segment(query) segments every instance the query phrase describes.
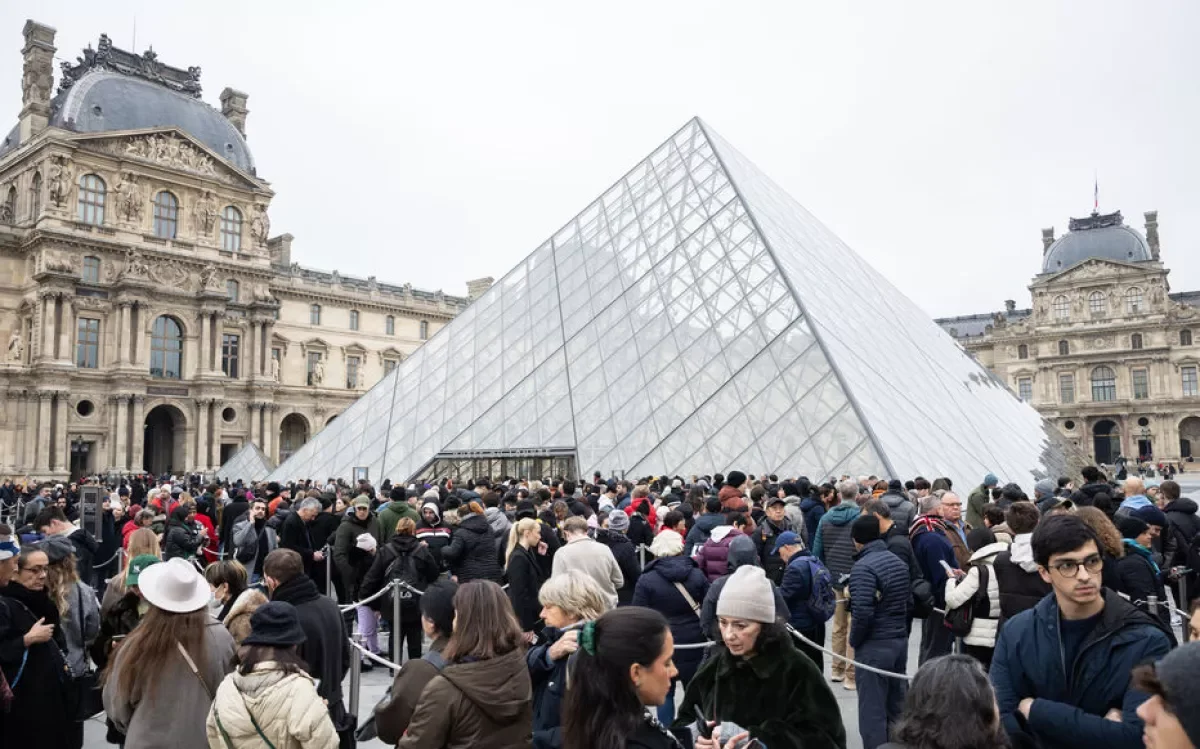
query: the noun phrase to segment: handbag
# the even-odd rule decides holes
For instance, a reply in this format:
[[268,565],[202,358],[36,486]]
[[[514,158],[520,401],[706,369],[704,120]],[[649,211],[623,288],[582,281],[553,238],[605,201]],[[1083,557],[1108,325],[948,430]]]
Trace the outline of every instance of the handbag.
[[965,602],[957,608],[948,610],[945,615],[944,624],[955,637],[964,637],[970,634],[975,618],[980,615],[977,609],[984,607],[983,614],[986,618],[989,603],[988,594],[988,569],[986,565],[980,564],[974,568],[978,571],[979,585],[977,591]]
[[701,607],[689,593],[686,588],[682,583],[677,582],[673,584],[678,590],[692,609],[699,619],[701,616]]

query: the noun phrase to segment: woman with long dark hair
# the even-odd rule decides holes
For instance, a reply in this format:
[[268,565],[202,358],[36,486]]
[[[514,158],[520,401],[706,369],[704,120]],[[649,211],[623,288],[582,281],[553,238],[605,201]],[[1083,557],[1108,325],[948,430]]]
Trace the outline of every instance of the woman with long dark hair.
[[144,617],[122,643],[102,675],[104,709],[131,746],[154,745],[170,735],[175,749],[208,749],[204,726],[216,687],[233,666],[235,648],[229,632],[207,612],[211,592],[203,576],[188,562],[179,557],[143,569],[138,578],[138,589],[149,607]]
[[268,740],[271,746],[305,749],[326,749],[337,745],[338,740],[328,709],[318,694],[312,677],[304,671],[306,664],[296,649],[306,638],[295,607],[286,602],[276,601],[261,605],[251,617],[251,632],[238,650],[239,667],[219,684],[207,721],[207,734],[210,747],[225,749],[260,749]]
[[656,708],[665,701],[677,672],[673,663],[674,641],[668,622],[660,612],[641,607],[632,606],[615,609],[584,625],[580,648],[576,654],[563,706],[563,746],[573,749],[675,749],[682,746],[646,708]]
[[[48,555],[35,545],[22,548],[17,558],[17,572],[7,585],[0,588],[0,666],[13,693],[13,700],[8,710],[0,710],[0,746],[63,749],[71,746],[73,725],[67,718],[64,679],[65,661],[62,654],[65,646],[61,629],[59,611],[47,593],[46,586],[49,563]],[[5,554],[12,554],[12,547],[7,547]]]
[[892,732],[894,740],[880,749],[1001,749],[1008,746],[991,683],[979,662],[969,655],[950,655],[931,659],[922,666],[911,683],[906,698],[904,712]]
[[446,667],[425,686],[406,732],[397,745],[397,749],[447,749],[451,747],[471,747],[475,749],[527,749],[532,743],[532,687],[521,644],[523,637],[507,597],[499,585],[491,581],[476,580],[460,586],[454,598],[455,614],[452,634],[443,652]]

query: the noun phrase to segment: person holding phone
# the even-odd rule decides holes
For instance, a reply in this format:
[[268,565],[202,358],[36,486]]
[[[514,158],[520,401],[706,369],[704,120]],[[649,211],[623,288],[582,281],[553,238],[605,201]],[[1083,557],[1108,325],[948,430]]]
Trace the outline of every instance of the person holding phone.
[[[743,749],[751,739],[773,749],[846,749],[846,734],[836,698],[815,664],[796,647],[783,621],[777,620],[774,590],[761,567],[746,565],[738,568],[728,579],[716,604],[721,640],[713,646],[711,657],[702,665],[688,686],[672,730],[692,733],[694,749]],[[711,737],[704,736],[710,726],[714,729]]]

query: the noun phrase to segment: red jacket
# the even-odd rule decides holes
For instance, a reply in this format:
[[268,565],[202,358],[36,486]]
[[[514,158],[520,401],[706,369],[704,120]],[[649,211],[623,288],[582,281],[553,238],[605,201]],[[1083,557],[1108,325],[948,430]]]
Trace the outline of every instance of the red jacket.
[[217,561],[218,557],[218,538],[212,521],[208,516],[201,513],[196,513],[195,520],[203,526],[207,532],[207,543],[202,549],[206,563]]
[[739,489],[729,486],[723,486],[717,495],[721,502],[724,511],[738,511],[745,512],[749,507]]
[[[629,506],[624,509],[625,513],[631,517],[641,503],[649,503],[648,498],[640,497],[632,500]],[[648,519],[652,528],[658,528],[657,515],[654,506],[650,504]]]

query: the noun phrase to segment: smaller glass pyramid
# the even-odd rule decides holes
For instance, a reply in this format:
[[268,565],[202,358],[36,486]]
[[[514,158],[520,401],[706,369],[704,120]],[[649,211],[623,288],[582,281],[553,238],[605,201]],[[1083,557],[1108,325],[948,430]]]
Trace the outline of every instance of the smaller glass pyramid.
[[351,478],[356,467],[367,467],[372,478],[405,481],[417,475],[522,475],[570,456],[567,471],[576,475],[700,475],[730,469],[823,479],[842,475],[947,476],[969,487],[990,471],[1030,488],[1038,478],[1067,474],[1077,457],[1054,429],[966,353],[911,301],[699,119],[692,119],[270,475],[273,480]]
[[223,465],[216,472],[218,479],[233,482],[241,481],[245,484],[262,480],[268,476],[272,470],[271,461],[254,442],[248,442],[240,449]]

